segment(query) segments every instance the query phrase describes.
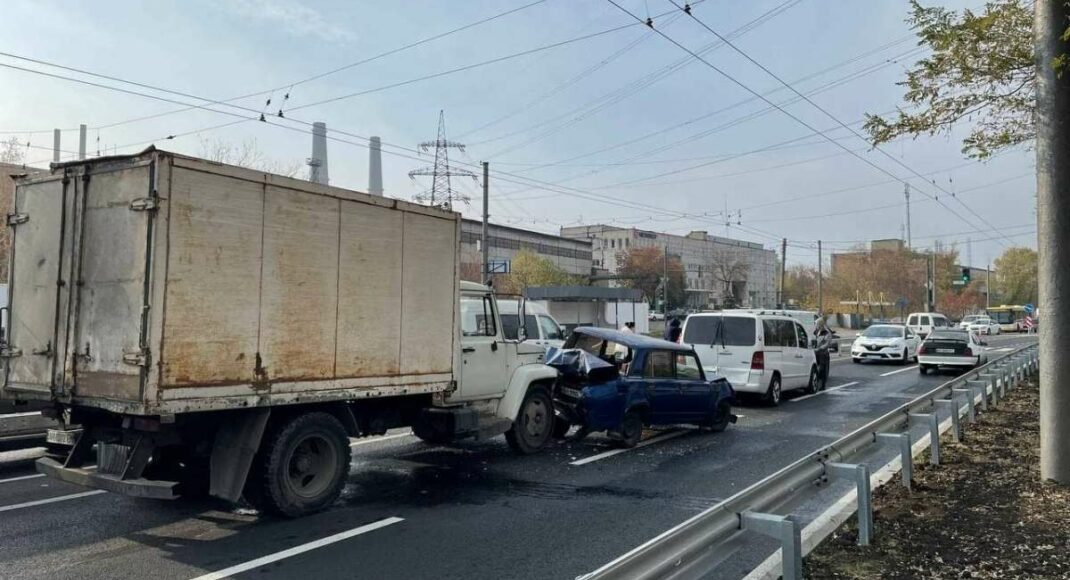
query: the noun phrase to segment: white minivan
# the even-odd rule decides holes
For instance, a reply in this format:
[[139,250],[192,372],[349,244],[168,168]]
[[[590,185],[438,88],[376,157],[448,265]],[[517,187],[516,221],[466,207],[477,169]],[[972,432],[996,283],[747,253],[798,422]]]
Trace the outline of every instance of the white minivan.
[[[562,348],[565,338],[565,334],[558,323],[543,306],[526,300],[523,306],[525,311],[525,325],[526,341],[541,346]],[[515,340],[517,336],[520,304],[517,300],[501,299],[498,303],[503,335],[507,338]]]
[[767,404],[776,405],[780,403],[783,390],[805,389],[809,392],[818,392],[824,388],[817,369],[817,364],[810,337],[802,324],[790,317],[739,311],[689,314],[683,325],[680,341],[693,347],[699,355],[703,367],[718,375],[725,377],[737,392],[760,394]]
[[919,312],[917,313],[911,313],[908,317],[906,326],[924,339],[928,334],[934,330],[944,330],[953,327],[947,317],[942,314],[933,312]]

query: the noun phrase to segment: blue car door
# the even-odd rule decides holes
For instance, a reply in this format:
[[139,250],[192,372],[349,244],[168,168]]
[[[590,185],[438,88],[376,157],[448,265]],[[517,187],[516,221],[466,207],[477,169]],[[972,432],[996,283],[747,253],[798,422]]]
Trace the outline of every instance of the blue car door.
[[705,379],[698,359],[695,354],[677,352],[675,358],[675,366],[676,378],[682,397],[681,405],[678,412],[677,422],[698,422],[707,418],[713,406],[714,395],[713,388]]
[[656,350],[647,352],[643,377],[646,381],[646,388],[647,396],[650,407],[650,424],[656,424],[673,423],[679,421],[679,416],[684,406],[683,400],[684,396],[675,375],[673,352]]

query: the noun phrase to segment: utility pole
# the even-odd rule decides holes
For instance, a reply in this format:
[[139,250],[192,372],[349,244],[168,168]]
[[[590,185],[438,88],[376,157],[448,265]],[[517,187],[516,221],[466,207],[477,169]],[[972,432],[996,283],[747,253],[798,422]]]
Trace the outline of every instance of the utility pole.
[[662,311],[666,318],[666,324],[668,321],[668,291],[669,279],[667,273],[667,251],[668,247],[667,242],[663,249],[663,267],[662,286],[663,298]]
[[1070,43],[1062,39],[1070,13],[1070,6],[1063,0],[1035,0],[1035,40],[1037,91],[1037,201],[1039,268],[1039,306],[1044,313],[1044,322],[1039,341],[1040,376],[1040,473],[1043,480],[1053,480],[1063,485],[1070,484],[1070,358],[1064,356],[1066,341],[1070,339],[1070,314],[1065,306],[1070,303],[1070,269],[1065,266],[1070,259],[1070,225],[1065,220],[1070,213],[1070,124],[1070,75],[1055,68],[1056,59],[1070,51]]
[[822,255],[822,244],[821,240],[817,240],[818,262],[817,281],[818,303],[818,313],[823,315],[823,274],[822,270],[823,266]]
[[908,249],[912,249],[911,226],[910,196],[910,183],[904,183],[904,192],[906,204],[906,240]]
[[786,255],[787,239],[783,237],[782,241],[781,264],[781,268],[779,284],[778,301],[778,308],[784,308],[784,291],[786,268]]
[[937,263],[937,252],[935,249],[931,258],[931,270],[932,274],[931,278],[932,290],[932,310],[934,313],[937,309],[937,278],[938,274]]
[[489,216],[489,162],[482,162],[483,176],[482,190],[483,196],[483,214],[481,243],[482,265],[482,276],[484,285],[490,281],[488,244]]
[[990,307],[991,303],[990,299],[991,293],[991,263],[989,262],[986,267],[986,312]]

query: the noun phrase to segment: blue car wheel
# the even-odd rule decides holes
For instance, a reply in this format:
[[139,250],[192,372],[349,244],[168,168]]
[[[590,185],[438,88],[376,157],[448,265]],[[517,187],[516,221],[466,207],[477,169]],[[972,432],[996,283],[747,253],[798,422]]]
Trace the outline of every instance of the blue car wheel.
[[722,432],[726,430],[731,420],[731,405],[726,401],[721,401],[713,411],[704,425],[702,425],[703,429],[712,432]]

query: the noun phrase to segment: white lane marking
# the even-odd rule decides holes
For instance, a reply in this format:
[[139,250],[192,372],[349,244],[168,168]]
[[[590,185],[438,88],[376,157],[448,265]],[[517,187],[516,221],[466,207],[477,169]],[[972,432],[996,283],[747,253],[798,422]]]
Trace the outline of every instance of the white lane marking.
[[569,465],[576,466],[583,465],[635,449],[641,448],[656,443],[680,436],[688,432],[687,430],[679,430],[655,436],[640,442],[633,448],[620,448],[598,454],[568,463]]
[[385,527],[404,521],[403,517],[390,517],[372,523],[297,546],[240,564],[194,578],[193,580],[220,580],[294,556]]
[[789,400],[792,402],[796,402],[808,399],[813,397],[844,388],[858,384],[858,381],[847,383],[833,387],[827,388],[820,392],[792,399]]
[[382,436],[365,439],[361,439],[350,443],[350,448],[354,447],[396,439],[400,438],[413,436],[413,432],[406,432],[397,434]]
[[56,497],[17,504],[4,506],[0,506],[0,512],[11,511],[19,509],[59,502],[106,493],[104,490],[93,490],[90,491]]
[[20,417],[35,416],[40,416],[42,412],[38,411],[39,412],[30,412],[12,413],[8,414],[0,415],[0,420],[10,418]]
[[894,371],[889,372],[878,375],[884,377],[889,376],[908,371],[917,369],[919,365],[913,365],[908,367]]
[[0,484],[31,479],[37,478],[44,477],[44,474],[34,474],[28,475],[15,477],[4,479],[0,479]]

